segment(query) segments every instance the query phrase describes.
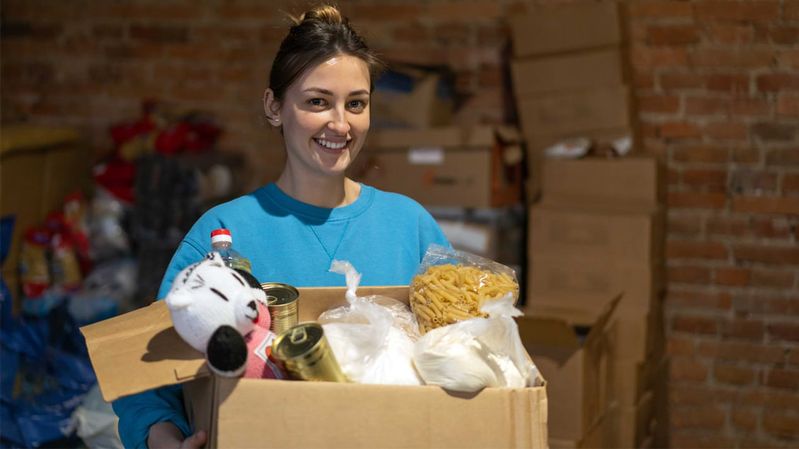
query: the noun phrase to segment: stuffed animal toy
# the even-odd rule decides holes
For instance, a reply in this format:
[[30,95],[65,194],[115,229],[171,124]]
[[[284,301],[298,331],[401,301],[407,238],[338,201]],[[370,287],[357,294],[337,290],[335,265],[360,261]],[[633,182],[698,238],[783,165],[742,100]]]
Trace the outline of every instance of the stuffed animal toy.
[[175,330],[193,348],[205,354],[211,370],[220,376],[235,377],[243,375],[247,377],[281,377],[279,369],[268,360],[264,347],[271,345],[274,334],[269,331],[270,316],[266,307],[266,296],[257,280],[250,273],[234,270],[226,266],[218,253],[212,251],[203,260],[188,267],[179,273],[165,299]]

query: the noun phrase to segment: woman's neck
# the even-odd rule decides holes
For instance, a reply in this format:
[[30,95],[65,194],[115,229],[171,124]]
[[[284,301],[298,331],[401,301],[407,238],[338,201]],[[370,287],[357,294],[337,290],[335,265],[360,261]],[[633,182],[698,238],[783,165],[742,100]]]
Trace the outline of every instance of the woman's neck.
[[342,207],[351,204],[357,200],[360,194],[360,185],[346,177],[318,177],[310,178],[293,176],[290,170],[284,170],[276,182],[277,186],[285,193],[296,200],[319,207],[330,208]]

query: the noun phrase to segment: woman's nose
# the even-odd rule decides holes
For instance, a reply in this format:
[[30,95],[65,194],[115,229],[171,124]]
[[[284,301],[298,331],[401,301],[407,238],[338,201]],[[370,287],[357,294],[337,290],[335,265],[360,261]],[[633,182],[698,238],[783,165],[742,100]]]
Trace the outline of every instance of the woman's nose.
[[328,128],[340,135],[344,135],[348,133],[350,129],[350,126],[346,112],[342,111],[334,111],[333,115],[328,123]]

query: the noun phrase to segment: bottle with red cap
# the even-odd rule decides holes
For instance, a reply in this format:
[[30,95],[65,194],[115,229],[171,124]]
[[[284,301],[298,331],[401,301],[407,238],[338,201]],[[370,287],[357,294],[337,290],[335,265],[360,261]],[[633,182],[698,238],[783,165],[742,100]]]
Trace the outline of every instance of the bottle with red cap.
[[212,251],[220,253],[226,265],[231,268],[236,269],[241,269],[251,273],[251,262],[232,248],[232,236],[229,230],[220,228],[211,232],[211,241]]

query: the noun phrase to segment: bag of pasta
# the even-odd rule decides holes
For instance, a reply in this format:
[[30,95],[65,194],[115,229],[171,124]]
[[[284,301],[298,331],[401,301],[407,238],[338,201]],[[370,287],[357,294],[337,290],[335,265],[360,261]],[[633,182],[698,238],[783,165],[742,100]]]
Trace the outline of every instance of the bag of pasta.
[[511,268],[488,259],[469,253],[448,248],[440,245],[432,244],[428,249],[412,282],[409,294],[409,301],[412,310],[417,319],[421,333],[443,326],[467,319],[478,317],[487,318],[488,314],[481,312],[481,308],[485,303],[497,300],[510,292],[514,305],[518,300],[519,286],[514,272]]

